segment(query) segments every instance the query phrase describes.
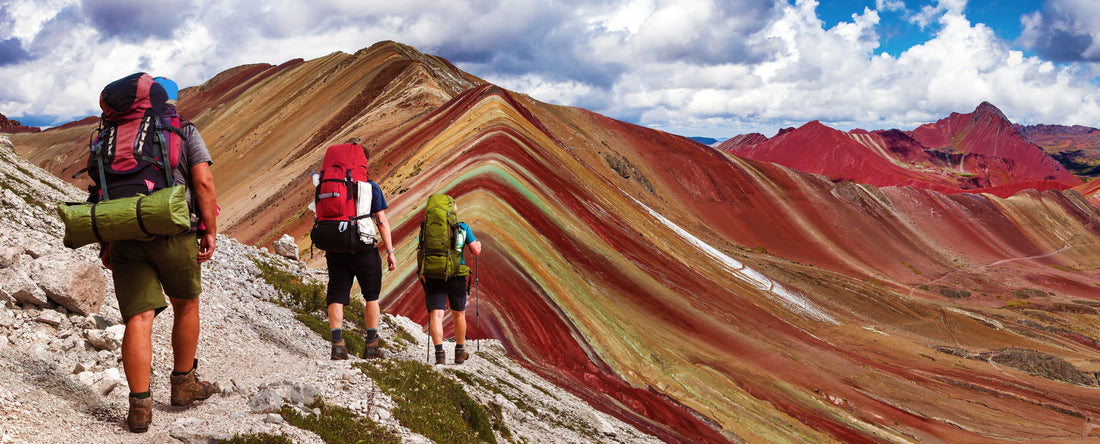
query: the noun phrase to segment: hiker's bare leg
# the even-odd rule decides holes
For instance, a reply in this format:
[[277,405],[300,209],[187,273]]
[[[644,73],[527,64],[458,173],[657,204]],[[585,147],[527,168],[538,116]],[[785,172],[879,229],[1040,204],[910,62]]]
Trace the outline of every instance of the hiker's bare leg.
[[133,316],[126,321],[122,345],[122,357],[124,369],[131,394],[149,391],[152,354],[151,335],[152,325],[155,313],[152,309]]
[[187,372],[193,369],[196,354],[200,328],[199,303],[199,298],[191,299],[179,299],[168,297],[173,307],[173,314],[174,318],[172,334],[173,362],[174,370],[178,372]]
[[330,303],[327,308],[328,316],[328,322],[331,330],[342,328],[343,312],[343,304],[337,303]]
[[366,328],[370,328],[377,329],[379,325],[380,312],[380,308],[378,300],[368,301],[365,303],[364,314]]
[[431,310],[429,314],[429,331],[433,345],[438,345],[442,344],[443,334],[442,324],[445,313],[445,310]]
[[465,311],[451,311],[454,318],[454,325],[456,345],[463,345],[466,335],[466,326]]

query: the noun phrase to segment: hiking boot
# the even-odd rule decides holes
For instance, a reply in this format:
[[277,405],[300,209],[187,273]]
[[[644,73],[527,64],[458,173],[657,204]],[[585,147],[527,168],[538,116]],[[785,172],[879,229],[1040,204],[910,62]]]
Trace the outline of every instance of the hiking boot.
[[140,399],[130,396],[129,399],[129,410],[126,422],[130,432],[135,433],[143,433],[147,431],[151,422],[152,415],[153,399],[151,398]]
[[456,350],[454,361],[454,364],[461,364],[470,357],[469,353],[463,350]]
[[193,367],[190,371],[183,375],[171,375],[171,406],[188,406],[193,402],[207,399],[213,394],[219,391],[217,384],[199,380],[196,375],[197,363],[197,358]]
[[439,351],[435,353],[435,364],[438,365],[445,365],[445,352]]
[[380,349],[380,338],[376,338],[371,342],[367,343],[364,348],[363,357],[365,359],[380,359],[385,357],[385,353]]
[[342,338],[341,340],[332,344],[331,356],[331,360],[348,360],[348,355],[345,342]]

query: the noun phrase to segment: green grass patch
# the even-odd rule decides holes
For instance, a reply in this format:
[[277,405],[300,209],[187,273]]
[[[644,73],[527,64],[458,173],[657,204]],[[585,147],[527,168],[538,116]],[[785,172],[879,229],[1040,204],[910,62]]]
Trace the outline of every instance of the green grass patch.
[[284,436],[262,433],[260,434],[256,434],[236,435],[232,438],[227,440],[219,440],[218,443],[229,444],[294,444],[294,442]]
[[914,274],[919,275],[923,273],[912,265],[907,263],[907,262],[902,261],[901,263],[911,270]]
[[278,302],[282,305],[295,311],[309,313],[320,311],[326,308],[326,297],[325,286],[316,282],[304,282],[301,277],[256,258],[252,256],[251,261],[261,270],[261,278],[283,293],[284,297]]
[[382,390],[397,403],[393,413],[403,426],[438,443],[498,442],[493,432],[494,426],[483,407],[471,398],[459,383],[437,372],[429,365],[414,361],[385,360],[378,362],[357,363],[357,367],[376,382]]
[[311,414],[303,415],[290,406],[283,406],[279,413],[293,426],[314,432],[327,443],[391,443],[396,444],[401,442],[401,438],[385,427],[348,409],[336,406],[329,406],[320,400],[306,407],[321,410],[319,415]]

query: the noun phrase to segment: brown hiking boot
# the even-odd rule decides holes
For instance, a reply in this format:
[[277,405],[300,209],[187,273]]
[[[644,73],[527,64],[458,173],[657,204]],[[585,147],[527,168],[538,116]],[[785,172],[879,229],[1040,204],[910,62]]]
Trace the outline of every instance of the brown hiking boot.
[[348,355],[345,342],[342,338],[339,342],[332,343],[331,356],[331,360],[348,360]]
[[126,422],[130,432],[135,433],[143,433],[147,431],[151,422],[152,414],[153,400],[151,397],[143,399],[139,399],[131,396],[129,399],[129,410]]
[[365,359],[380,359],[385,357],[385,353],[380,349],[380,338],[376,338],[371,342],[366,344],[364,348],[363,357]]
[[435,365],[445,365],[445,352],[439,351],[438,350],[435,354]]
[[197,375],[196,376],[197,362],[196,358],[193,368],[187,373],[183,375],[171,375],[171,405],[176,406],[186,406],[197,400],[201,401],[208,398],[213,394],[219,391],[217,384],[198,380]]
[[469,359],[470,355],[465,351],[460,349],[456,349],[455,357],[454,360],[454,364],[462,364],[465,360]]

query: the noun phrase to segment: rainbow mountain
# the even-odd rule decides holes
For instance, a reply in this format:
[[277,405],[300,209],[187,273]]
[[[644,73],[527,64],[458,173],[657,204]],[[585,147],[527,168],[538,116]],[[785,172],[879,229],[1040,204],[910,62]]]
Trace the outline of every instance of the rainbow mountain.
[[[415,263],[416,234],[428,194],[450,193],[486,250],[478,260],[477,312],[466,312],[479,337],[500,338],[515,357],[562,388],[668,442],[880,442],[1075,441],[1100,438],[1092,423],[1100,414],[1100,220],[1095,187],[1062,175],[1031,177],[1020,168],[991,176],[989,187],[1067,181],[1063,186],[1027,186],[1009,193],[981,193],[982,184],[963,189],[968,177],[950,172],[951,162],[927,167],[930,175],[875,182],[879,174],[842,178],[703,145],[686,138],[625,123],[581,109],[552,105],[488,83],[443,60],[398,43],[382,42],[353,54],[336,53],[313,60],[236,67],[180,94],[180,113],[198,126],[213,154],[222,232],[261,247],[289,232],[309,259],[311,172],[319,168],[325,147],[357,137],[371,152],[371,175],[388,196],[399,268],[383,277],[383,309],[427,323]],[[66,180],[83,166],[86,140],[98,120],[93,117],[44,131],[11,135],[20,154]],[[809,136],[796,156],[817,159],[825,147],[838,159],[868,155],[816,145]],[[952,138],[957,127],[944,123],[926,136]],[[987,165],[1009,165],[986,152],[973,152]],[[1057,168],[1040,156],[1029,167]],[[890,136],[910,143],[916,133]],[[954,147],[958,155],[980,145]],[[308,263],[324,266],[318,253]],[[756,147],[770,140],[750,137]]]

